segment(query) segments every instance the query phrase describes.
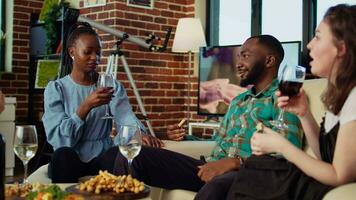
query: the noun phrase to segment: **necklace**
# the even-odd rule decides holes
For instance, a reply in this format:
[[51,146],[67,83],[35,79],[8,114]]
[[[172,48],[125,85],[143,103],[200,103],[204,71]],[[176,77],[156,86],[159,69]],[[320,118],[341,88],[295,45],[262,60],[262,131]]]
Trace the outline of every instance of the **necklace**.
[[262,93],[264,92],[271,86],[273,82],[271,82],[271,83],[267,85],[255,95],[253,95],[253,97],[257,97],[258,96]]

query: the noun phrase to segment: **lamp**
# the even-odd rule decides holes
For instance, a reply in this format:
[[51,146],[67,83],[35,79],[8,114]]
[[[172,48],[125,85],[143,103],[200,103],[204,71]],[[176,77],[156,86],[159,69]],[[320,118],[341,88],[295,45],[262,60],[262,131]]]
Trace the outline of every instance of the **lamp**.
[[187,123],[189,126],[190,112],[190,92],[191,86],[190,88],[191,76],[191,57],[192,53],[196,53],[199,52],[199,48],[206,45],[206,43],[203,29],[199,18],[181,18],[178,22],[172,48],[172,52],[183,53],[188,53],[189,60],[188,65],[188,101],[187,110],[188,108],[187,117]]

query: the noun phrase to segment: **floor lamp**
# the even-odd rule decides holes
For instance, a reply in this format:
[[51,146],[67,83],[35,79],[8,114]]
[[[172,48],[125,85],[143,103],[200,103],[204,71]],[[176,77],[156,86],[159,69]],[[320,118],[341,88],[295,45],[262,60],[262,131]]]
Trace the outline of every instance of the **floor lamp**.
[[203,29],[199,18],[181,18],[178,22],[177,29],[176,27],[175,35],[172,48],[172,52],[183,53],[188,53],[189,60],[188,65],[188,90],[187,94],[188,98],[187,111],[187,123],[189,126],[190,112],[190,103],[191,96],[190,98],[191,82],[191,66],[192,62],[191,61],[192,53],[196,53],[199,52],[199,48],[206,45],[206,43]]

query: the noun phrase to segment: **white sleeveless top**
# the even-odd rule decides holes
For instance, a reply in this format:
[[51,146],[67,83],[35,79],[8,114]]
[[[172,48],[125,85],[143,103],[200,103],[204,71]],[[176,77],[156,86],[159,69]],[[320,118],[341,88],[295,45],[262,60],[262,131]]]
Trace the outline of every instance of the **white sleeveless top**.
[[339,121],[341,126],[346,123],[351,121],[356,120],[356,87],[354,87],[351,91],[342,108],[339,114],[337,115],[335,115],[329,111],[326,112],[325,122],[324,129],[325,127],[325,132],[329,132]]

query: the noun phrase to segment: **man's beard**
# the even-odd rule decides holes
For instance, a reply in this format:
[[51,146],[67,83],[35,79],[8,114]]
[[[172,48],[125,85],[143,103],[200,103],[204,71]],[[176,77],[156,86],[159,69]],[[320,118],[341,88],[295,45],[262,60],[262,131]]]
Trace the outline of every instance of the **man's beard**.
[[255,85],[257,81],[258,81],[262,74],[264,70],[265,66],[263,62],[259,61],[260,62],[256,62],[253,67],[249,70],[247,75],[246,78],[242,79],[241,78],[240,86],[245,87],[249,85]]

